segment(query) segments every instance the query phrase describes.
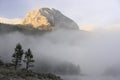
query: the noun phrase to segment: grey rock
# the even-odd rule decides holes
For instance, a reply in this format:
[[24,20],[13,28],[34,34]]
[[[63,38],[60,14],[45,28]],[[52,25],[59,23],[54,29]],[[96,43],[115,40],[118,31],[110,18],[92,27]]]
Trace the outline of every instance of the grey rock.
[[79,29],[78,25],[71,19],[62,14],[61,12],[55,9],[46,8],[43,8],[35,10],[29,12],[25,17],[23,20],[23,24],[30,24],[34,26],[35,28],[42,27],[43,29],[43,25],[45,27],[46,25],[46,28],[51,28],[56,29],[60,28],[69,29]]

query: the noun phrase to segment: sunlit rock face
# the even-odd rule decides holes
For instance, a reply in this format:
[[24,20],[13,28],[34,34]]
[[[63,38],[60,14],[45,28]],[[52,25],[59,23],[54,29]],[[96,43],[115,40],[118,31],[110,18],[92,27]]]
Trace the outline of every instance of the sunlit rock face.
[[79,26],[72,20],[64,15],[59,11],[55,9],[46,8],[42,8],[40,9],[33,10],[29,12],[28,12],[26,16],[24,18],[20,19],[14,19],[0,18],[0,23],[8,24],[12,25],[16,25],[20,27],[27,28],[25,27],[30,27],[40,30],[49,30],[64,29],[68,29],[66,30],[70,29],[75,30],[73,29],[78,30],[79,30]]
[[73,29],[79,29],[78,25],[72,20],[69,18],[63,15],[60,11],[53,9],[46,8],[42,8],[40,9],[34,10],[29,12],[25,17],[23,20],[23,24],[25,25],[29,24],[33,26],[35,28],[41,29],[41,30],[56,29],[60,28]]
[[23,22],[23,24],[26,24],[24,25],[28,24],[32,25],[34,28],[45,29],[49,29],[50,28],[50,24],[45,16],[44,16],[40,13],[40,9],[36,10],[34,10],[28,13],[24,19]]

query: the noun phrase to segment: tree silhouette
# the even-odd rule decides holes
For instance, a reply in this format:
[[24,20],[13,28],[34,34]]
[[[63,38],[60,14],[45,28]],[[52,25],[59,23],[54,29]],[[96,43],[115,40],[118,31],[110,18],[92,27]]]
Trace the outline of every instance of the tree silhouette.
[[33,56],[31,51],[29,47],[28,51],[25,52],[25,59],[23,61],[25,62],[26,66],[26,70],[28,71],[30,67],[33,67],[35,65],[31,64],[36,60],[33,60]]
[[21,66],[21,62],[23,54],[24,54],[21,44],[17,44],[15,50],[15,51],[12,56],[13,57],[12,61],[15,67],[15,71],[16,70],[18,69],[16,68]]

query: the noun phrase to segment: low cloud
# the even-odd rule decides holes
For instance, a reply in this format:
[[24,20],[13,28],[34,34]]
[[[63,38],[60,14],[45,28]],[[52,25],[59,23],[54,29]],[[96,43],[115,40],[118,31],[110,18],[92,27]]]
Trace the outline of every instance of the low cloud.
[[29,48],[33,51],[35,58],[39,60],[42,56],[45,56],[52,60],[52,58],[54,58],[58,60],[71,62],[75,64],[79,64],[83,73],[90,74],[102,73],[108,67],[112,65],[119,64],[120,62],[119,55],[120,57],[120,48],[119,50],[120,45],[119,41],[120,41],[119,35],[119,31],[104,31],[86,32],[72,30],[72,31],[59,30],[41,36],[29,35],[25,35],[18,32],[16,32],[8,34],[0,35],[0,52],[1,58],[7,61],[9,61],[11,60],[11,56],[17,43],[21,43],[23,46],[23,47],[25,50]]

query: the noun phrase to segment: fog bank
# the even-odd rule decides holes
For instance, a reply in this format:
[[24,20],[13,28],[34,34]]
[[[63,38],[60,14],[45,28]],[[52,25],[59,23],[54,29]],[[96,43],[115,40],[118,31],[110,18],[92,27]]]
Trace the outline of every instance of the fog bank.
[[120,50],[119,48],[120,46],[119,40],[120,41],[119,35],[120,37],[119,30],[115,31],[105,31],[103,30],[91,32],[86,32],[71,30],[73,31],[58,30],[60,31],[55,31],[51,33],[47,33],[47,34],[41,36],[27,35],[22,34],[18,32],[11,33],[2,35],[0,35],[0,52],[1,58],[5,60],[5,61],[9,61],[11,60],[11,56],[17,43],[21,43],[24,49],[26,49],[31,48],[36,60],[38,60],[44,56],[47,57],[52,61],[52,58],[63,61],[68,61],[73,63],[77,65],[78,64],[79,64],[82,71],[82,73],[89,74],[99,74],[103,73],[105,69],[113,65],[119,64],[120,62],[120,57],[119,59],[120,53],[119,55]]

